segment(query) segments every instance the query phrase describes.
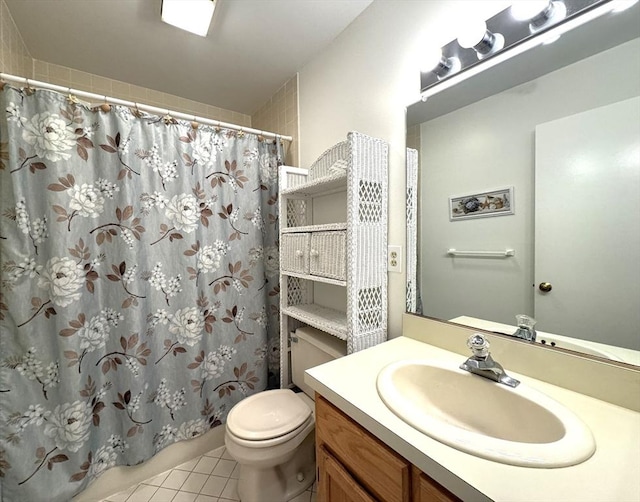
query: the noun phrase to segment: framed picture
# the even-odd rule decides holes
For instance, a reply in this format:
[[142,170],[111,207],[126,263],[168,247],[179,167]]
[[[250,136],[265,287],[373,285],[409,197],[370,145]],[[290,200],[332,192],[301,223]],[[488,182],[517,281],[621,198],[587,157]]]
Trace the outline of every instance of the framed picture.
[[488,217],[514,214],[514,187],[511,187],[460,196],[453,196],[449,198],[449,212],[451,221],[474,218],[484,217]]

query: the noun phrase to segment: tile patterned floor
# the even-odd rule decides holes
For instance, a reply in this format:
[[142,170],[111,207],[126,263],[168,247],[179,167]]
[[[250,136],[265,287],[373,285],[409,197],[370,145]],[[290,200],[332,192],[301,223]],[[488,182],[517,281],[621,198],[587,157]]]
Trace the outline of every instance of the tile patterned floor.
[[[109,497],[101,502],[223,502],[240,501],[236,490],[239,474],[239,466],[228,454],[224,446],[193,459],[153,478],[146,480],[138,485]],[[290,502],[316,502],[315,483],[312,488],[291,500]]]

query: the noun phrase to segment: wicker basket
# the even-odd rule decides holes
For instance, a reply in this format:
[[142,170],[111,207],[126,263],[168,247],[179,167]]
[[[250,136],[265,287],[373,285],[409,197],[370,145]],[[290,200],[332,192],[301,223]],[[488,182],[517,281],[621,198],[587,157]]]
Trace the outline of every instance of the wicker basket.
[[346,231],[333,231],[331,232],[315,232],[311,234],[310,242],[309,261],[309,271],[310,275],[325,277],[338,280],[346,280],[346,259],[345,255],[346,243]]
[[284,234],[281,236],[280,265],[283,272],[291,272],[301,274],[309,274],[309,245],[310,233],[293,233],[291,234]]
[[349,158],[349,145],[347,141],[344,141],[337,144],[323,153],[309,168],[309,174],[310,180],[321,178],[347,169]]

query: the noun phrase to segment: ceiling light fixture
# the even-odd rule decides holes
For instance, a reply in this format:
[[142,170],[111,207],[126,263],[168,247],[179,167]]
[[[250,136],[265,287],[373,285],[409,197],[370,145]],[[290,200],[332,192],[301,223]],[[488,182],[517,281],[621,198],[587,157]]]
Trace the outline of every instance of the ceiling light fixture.
[[212,19],[216,4],[216,0],[162,0],[161,15],[162,21],[200,36],[206,36]]

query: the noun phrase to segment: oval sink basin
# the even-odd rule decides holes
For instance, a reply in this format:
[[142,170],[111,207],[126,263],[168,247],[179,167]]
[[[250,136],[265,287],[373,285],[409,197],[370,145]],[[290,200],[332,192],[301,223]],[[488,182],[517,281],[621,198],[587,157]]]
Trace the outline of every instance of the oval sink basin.
[[507,464],[532,467],[562,467],[578,464],[589,458],[595,452],[595,441],[589,428],[572,412],[553,399],[523,384],[512,388],[456,368],[447,367],[439,363],[420,361],[400,361],[384,367],[377,379],[378,394],[389,409],[405,422],[436,440],[469,454]]

